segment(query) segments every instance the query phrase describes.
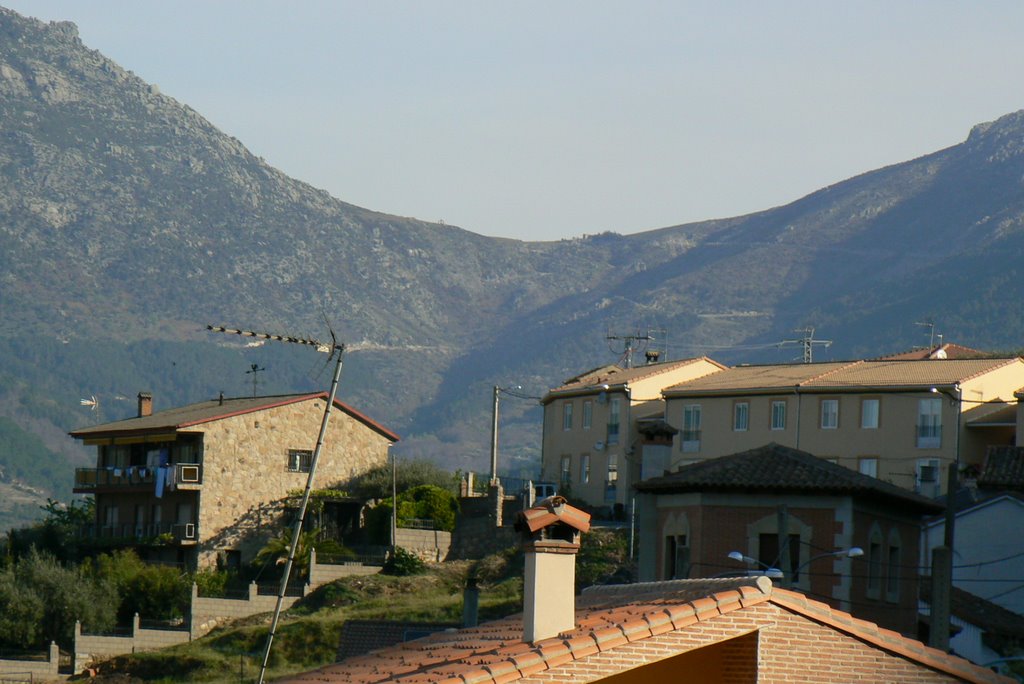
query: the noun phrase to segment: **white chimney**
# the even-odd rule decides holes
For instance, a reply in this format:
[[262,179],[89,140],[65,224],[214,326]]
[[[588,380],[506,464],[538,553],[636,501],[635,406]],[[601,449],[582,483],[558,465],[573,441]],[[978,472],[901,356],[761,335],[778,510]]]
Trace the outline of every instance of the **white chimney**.
[[567,504],[564,498],[555,496],[519,513],[515,527],[521,534],[521,542],[525,552],[524,601],[524,641],[532,643],[575,629],[575,556],[579,549],[580,534],[589,530],[590,515]]

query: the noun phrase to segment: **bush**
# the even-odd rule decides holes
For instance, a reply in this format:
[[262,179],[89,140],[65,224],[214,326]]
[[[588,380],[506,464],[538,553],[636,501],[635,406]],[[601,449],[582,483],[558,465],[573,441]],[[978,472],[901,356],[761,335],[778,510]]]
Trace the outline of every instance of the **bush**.
[[[421,485],[410,489],[399,495],[397,523],[399,527],[407,526],[414,520],[431,520],[436,530],[454,531],[458,502],[451,493],[434,485]],[[368,511],[366,517],[366,527],[370,539],[380,543],[389,543],[392,506],[391,500],[387,499]]]
[[75,620],[79,621],[90,630],[108,630],[115,624],[115,615],[118,602],[116,588],[113,583],[92,576],[82,568],[64,568],[53,556],[39,553],[33,549],[11,567],[0,573],[0,641],[18,648],[42,648],[52,640],[65,647],[72,645]]
[[189,577],[171,566],[156,565],[144,563],[133,550],[121,550],[108,554],[102,554],[91,563],[86,563],[84,567],[100,580],[109,581],[115,588],[121,600],[117,609],[118,622],[126,625],[135,613],[146,619],[165,620],[181,618],[188,612],[191,595],[191,582]]
[[[401,494],[419,485],[433,485],[454,495],[457,491],[458,484],[457,477],[451,473],[440,468],[432,462],[423,460],[411,460],[399,464],[395,474],[397,494]],[[381,499],[390,498],[392,493],[392,465],[385,464],[371,470],[353,479],[347,488],[355,496],[366,499]]]
[[423,573],[426,569],[426,564],[416,555],[398,546],[394,553],[389,556],[382,569],[383,574],[395,576],[407,576]]

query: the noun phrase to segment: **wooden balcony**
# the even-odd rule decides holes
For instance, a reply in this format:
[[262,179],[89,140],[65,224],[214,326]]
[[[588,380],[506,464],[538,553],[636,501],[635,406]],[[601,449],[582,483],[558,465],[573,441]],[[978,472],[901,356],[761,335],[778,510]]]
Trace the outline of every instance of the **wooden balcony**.
[[[156,491],[159,467],[131,466],[127,467],[79,468],[75,470],[74,493],[85,493],[119,491]],[[200,464],[190,463],[164,465],[164,492],[176,489],[189,490],[202,489],[202,468]]]

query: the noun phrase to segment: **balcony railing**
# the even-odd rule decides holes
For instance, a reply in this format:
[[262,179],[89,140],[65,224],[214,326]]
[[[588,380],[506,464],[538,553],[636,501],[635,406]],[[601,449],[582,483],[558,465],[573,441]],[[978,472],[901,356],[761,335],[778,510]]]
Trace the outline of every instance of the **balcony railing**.
[[[133,487],[138,488],[151,487],[155,488],[159,467],[143,466],[130,466],[128,467],[79,468],[75,471],[75,483],[74,487],[76,491],[89,491],[95,489],[113,487]],[[202,485],[202,469],[200,464],[192,463],[181,463],[165,466],[165,488],[181,487],[187,489],[192,489]]]
[[84,539],[107,540],[122,540],[126,542],[157,544],[173,543],[186,545],[195,544],[198,540],[198,526],[194,523],[178,523],[162,522],[144,524],[122,523],[82,526],[79,530],[79,536]]
[[700,450],[701,430],[697,429],[684,429],[681,436],[682,444],[682,451],[690,453],[697,452]]

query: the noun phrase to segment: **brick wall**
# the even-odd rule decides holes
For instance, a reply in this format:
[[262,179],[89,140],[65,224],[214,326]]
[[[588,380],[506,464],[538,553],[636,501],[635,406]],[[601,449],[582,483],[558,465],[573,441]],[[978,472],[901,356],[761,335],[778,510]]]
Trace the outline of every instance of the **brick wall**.
[[[935,684],[961,681],[955,677],[938,672],[769,603],[762,603],[672,632],[627,644],[520,680],[525,684],[561,681],[589,682],[605,679],[615,683],[663,681],[670,677],[696,683],[746,684],[752,682],[767,684],[853,682],[898,682],[909,684]],[[750,650],[755,638],[757,659],[752,663],[757,676],[752,676]],[[725,663],[729,667],[700,667],[713,661]]]

